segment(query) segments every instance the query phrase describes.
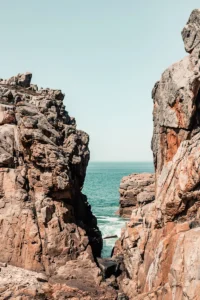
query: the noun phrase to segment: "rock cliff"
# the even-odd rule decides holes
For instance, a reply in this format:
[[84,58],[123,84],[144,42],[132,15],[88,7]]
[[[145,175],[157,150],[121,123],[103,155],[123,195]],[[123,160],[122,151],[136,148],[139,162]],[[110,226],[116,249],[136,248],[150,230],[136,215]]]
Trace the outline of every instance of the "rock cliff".
[[123,256],[125,270],[119,281],[122,288],[131,299],[156,299],[161,300],[200,299],[200,278],[199,274],[200,262],[200,154],[200,10],[194,10],[182,32],[185,49],[190,54],[179,62],[174,64],[163,73],[159,82],[155,84],[152,94],[154,105],[153,115],[154,127],[152,142],[155,170],[155,201],[145,204],[140,207],[133,209],[130,221],[124,230],[120,239],[115,246],[114,256]]
[[120,198],[120,204],[119,215],[126,218],[131,216],[132,210],[145,203],[149,203],[155,199],[155,191],[154,174],[143,173],[141,174],[133,174],[126,176],[123,177],[120,184],[120,190],[119,188]]
[[[0,80],[0,241],[0,263],[8,263],[14,275],[9,279],[9,272],[5,271],[0,284],[0,291],[3,300],[5,289],[13,298],[19,285],[15,279],[15,274],[19,274],[20,284],[25,286],[33,284],[33,289],[37,290],[38,284],[34,285],[35,279],[27,283],[20,279],[26,276],[26,270],[45,274],[52,284],[47,290],[43,289],[43,299],[66,299],[69,291],[66,285],[79,289],[83,299],[108,299],[107,290],[100,288],[101,274],[95,262],[97,256],[100,256],[102,245],[102,237],[97,225],[96,219],[92,213],[86,197],[81,192],[89,159],[89,152],[88,147],[89,137],[84,131],[77,130],[75,119],[69,116],[63,104],[64,95],[60,90],[44,89],[39,90],[37,86],[31,84],[32,73],[18,74],[18,75],[7,80]],[[35,292],[35,296],[25,295],[23,299],[36,299],[40,295]],[[55,284],[59,284],[57,293],[61,296],[52,296],[55,292]],[[12,266],[18,267],[20,271],[15,271]],[[50,296],[44,296],[46,290]],[[115,296],[109,295],[110,300]]]

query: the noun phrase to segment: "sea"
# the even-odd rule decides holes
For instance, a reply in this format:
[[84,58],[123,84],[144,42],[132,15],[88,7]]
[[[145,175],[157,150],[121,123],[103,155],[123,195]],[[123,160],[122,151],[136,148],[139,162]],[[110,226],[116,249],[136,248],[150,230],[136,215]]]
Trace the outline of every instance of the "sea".
[[[134,173],[141,173],[145,172],[152,173],[154,172],[153,162],[90,162],[87,169],[87,173],[84,186],[83,193],[87,195],[88,201],[91,205],[93,214],[97,217],[99,227],[102,233],[103,238],[107,236],[118,235],[116,236],[120,238],[121,230],[125,225],[128,220],[122,218],[115,214],[119,208],[119,187],[122,177]],[[115,243],[116,238],[102,240],[103,244],[102,257],[108,257],[111,255],[112,249]]]

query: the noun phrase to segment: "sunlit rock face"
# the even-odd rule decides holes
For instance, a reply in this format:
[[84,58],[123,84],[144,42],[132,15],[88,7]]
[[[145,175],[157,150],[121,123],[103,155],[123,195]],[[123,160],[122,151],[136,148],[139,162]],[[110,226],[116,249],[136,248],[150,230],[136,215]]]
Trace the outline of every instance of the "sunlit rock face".
[[85,178],[86,170],[89,159],[89,151],[88,147],[89,137],[84,131],[77,130],[75,119],[69,116],[63,104],[64,95],[60,90],[44,89],[38,90],[37,86],[31,84],[32,73],[19,74],[7,80],[0,80],[0,241],[0,262],[6,262],[12,265],[34,271],[41,271],[51,276],[59,273],[59,269],[70,261],[87,259],[92,263],[95,256],[100,256],[102,245],[101,233],[98,229],[96,219],[92,213],[86,197],[81,192]]
[[155,191],[154,174],[147,173],[144,173],[140,174],[133,174],[126,176],[123,177],[120,184],[120,190],[119,188],[120,197],[120,201],[119,216],[127,218],[131,216],[132,210],[146,203],[152,202],[155,198]]
[[175,300],[184,299],[200,299],[200,277],[199,273],[200,265],[200,164],[200,41],[200,10],[194,10],[182,32],[185,48],[189,55],[179,62],[174,64],[163,73],[159,82],[155,84],[152,94],[154,105],[153,115],[154,127],[152,142],[155,170],[155,200],[140,207],[133,209],[130,221],[122,233],[121,240],[117,242],[114,251],[114,256],[123,256],[125,270],[120,279],[120,285],[131,299],[171,299]]

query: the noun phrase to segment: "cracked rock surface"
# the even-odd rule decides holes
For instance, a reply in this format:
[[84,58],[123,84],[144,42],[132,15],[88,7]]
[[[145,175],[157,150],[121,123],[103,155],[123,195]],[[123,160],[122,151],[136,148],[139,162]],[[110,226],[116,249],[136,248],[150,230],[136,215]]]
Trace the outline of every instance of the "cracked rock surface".
[[119,215],[123,217],[130,217],[133,209],[138,207],[140,204],[145,203],[151,202],[156,199],[155,198],[155,183],[154,174],[148,173],[144,173],[140,174],[133,174],[126,176],[123,177],[120,184],[120,190],[119,188],[120,198],[120,204]]
[[[77,129],[75,119],[70,117],[63,103],[64,95],[60,90],[46,89],[40,89],[31,83],[32,73],[26,73],[15,76],[7,80],[0,80],[0,241],[0,262],[9,264],[7,269],[0,268],[0,299],[115,299],[116,291],[109,292],[109,287],[100,288],[102,279],[100,271],[95,262],[97,256],[101,255],[102,241],[101,234],[97,226],[97,221],[92,212],[86,196],[81,193],[89,159],[89,136],[84,132]],[[22,288],[29,290],[22,292]],[[5,291],[10,295],[5,296]],[[44,282],[46,277],[48,284]],[[72,298],[77,294],[77,298]]]
[[162,74],[160,81],[155,84],[152,94],[154,105],[153,115],[154,127],[152,143],[155,171],[155,201],[140,203],[139,207],[133,207],[130,220],[123,231],[120,239],[116,243],[113,253],[113,257],[122,257],[124,264],[124,270],[119,280],[120,286],[130,299],[139,300],[180,300],[185,299],[189,300],[200,299],[200,278],[199,274],[200,262],[200,154],[200,32],[200,10],[193,11],[187,23],[182,32],[185,48],[189,55],[171,66]]

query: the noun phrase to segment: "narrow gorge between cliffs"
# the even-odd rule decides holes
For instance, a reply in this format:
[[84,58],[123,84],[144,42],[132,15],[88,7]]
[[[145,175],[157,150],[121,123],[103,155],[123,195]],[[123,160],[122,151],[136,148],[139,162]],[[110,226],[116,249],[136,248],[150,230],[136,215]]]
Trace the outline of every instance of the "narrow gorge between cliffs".
[[65,95],[60,89],[40,88],[32,82],[32,72],[20,73],[7,79],[0,79],[0,267],[0,300],[63,300],[67,299],[76,300],[200,300],[200,134],[199,111],[200,69],[200,9],[194,9],[191,14],[187,23],[182,30],[182,36],[187,56],[172,65],[162,73],[160,80],[155,83],[152,93],[153,105],[153,133],[151,145],[154,163],[142,162],[90,162],[89,134],[79,129],[75,118],[70,116],[64,102]]
[[115,243],[116,239],[120,237],[122,229],[129,218],[124,218],[120,217],[117,213],[119,209],[119,197],[120,199],[119,190],[120,182],[123,177],[133,173],[144,173],[142,172],[152,173],[154,172],[153,163],[151,162],[89,162],[86,175],[83,191],[87,196],[92,209],[93,214],[97,217],[99,227],[102,233],[102,237],[104,238],[108,236],[117,236],[117,238],[105,239],[103,241],[102,257],[110,257],[111,255],[112,249]]

